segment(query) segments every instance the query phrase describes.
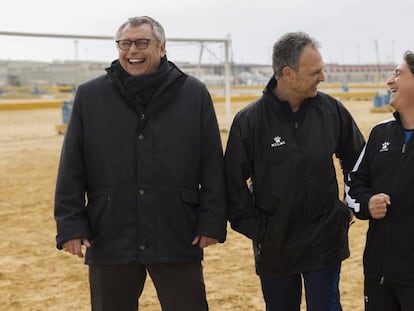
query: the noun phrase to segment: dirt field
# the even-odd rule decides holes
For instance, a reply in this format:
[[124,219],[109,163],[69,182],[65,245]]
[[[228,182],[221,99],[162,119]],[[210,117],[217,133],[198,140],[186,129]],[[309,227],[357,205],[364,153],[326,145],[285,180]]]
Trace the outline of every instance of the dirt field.
[[[61,122],[61,111],[56,109],[21,111],[0,111],[0,269],[0,310],[14,311],[45,310],[89,310],[89,292],[87,280],[87,269],[80,259],[55,250],[55,224],[53,218],[53,194],[60,149],[63,137],[55,132],[54,126]],[[210,247],[205,251],[204,271],[210,310],[215,311],[230,310],[255,311],[264,309],[258,278],[255,274],[250,241],[230,229],[226,243]],[[363,310],[361,257],[365,239],[366,223],[357,220],[350,230],[351,257],[343,263],[341,279],[341,290],[343,309],[353,311]],[[372,102],[345,102],[366,137],[372,125],[391,116],[390,113],[370,113]],[[160,310],[152,283],[149,279],[140,302],[140,310],[149,311],[156,311]],[[220,122],[224,125],[225,115],[223,103],[216,106]],[[244,105],[234,104],[232,114]],[[223,134],[224,143],[227,137]]]

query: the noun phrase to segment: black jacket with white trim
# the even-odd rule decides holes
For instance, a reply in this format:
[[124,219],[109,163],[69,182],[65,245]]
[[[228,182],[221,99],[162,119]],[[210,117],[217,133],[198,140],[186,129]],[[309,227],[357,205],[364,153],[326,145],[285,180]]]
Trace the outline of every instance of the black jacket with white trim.
[[[414,141],[412,137],[406,144],[403,130],[398,113],[394,112],[395,119],[378,124],[372,130],[366,146],[361,154],[356,166],[350,176],[350,188],[347,192],[347,202],[352,207],[357,218],[369,221],[369,227],[366,238],[366,245],[364,253],[364,272],[366,277],[373,278],[383,278],[406,285],[414,286],[414,164]],[[382,219],[373,219],[368,210],[368,203],[371,196],[378,193],[387,193],[391,199],[391,204],[387,209],[386,217]]]

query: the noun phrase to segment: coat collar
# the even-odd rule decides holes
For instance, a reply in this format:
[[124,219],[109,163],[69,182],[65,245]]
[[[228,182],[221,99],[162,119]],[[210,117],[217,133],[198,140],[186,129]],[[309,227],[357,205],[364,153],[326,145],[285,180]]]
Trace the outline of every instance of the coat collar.
[[[265,103],[270,104],[271,108],[281,112],[287,114],[291,115],[292,113],[291,107],[288,101],[281,100],[275,95],[273,91],[277,84],[277,81],[274,76],[272,76],[263,91],[263,96],[265,100]],[[311,106],[316,106],[321,102],[319,92],[316,97],[310,98],[305,99],[301,104],[298,113],[301,115],[307,111]]]
[[[174,86],[183,82],[187,78],[187,74],[181,71],[173,62],[167,61],[168,69],[168,73],[165,78],[156,90],[150,102],[157,101],[159,97],[163,97],[165,92],[173,92]],[[126,100],[128,106],[135,111],[138,111],[138,113],[142,114],[144,109],[141,105],[137,104],[137,102],[126,89],[121,80],[119,76],[119,71],[116,67],[120,61],[114,60],[109,67],[105,68],[108,77],[111,82]]]

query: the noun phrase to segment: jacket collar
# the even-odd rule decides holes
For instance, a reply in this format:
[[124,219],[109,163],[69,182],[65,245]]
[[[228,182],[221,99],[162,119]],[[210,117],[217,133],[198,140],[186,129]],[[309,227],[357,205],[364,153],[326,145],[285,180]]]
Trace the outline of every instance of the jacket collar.
[[402,126],[401,121],[400,115],[398,111],[394,111],[393,114],[393,115],[395,119],[398,123],[401,127]]
[[[187,75],[178,68],[173,62],[168,61],[168,73],[165,78],[159,86],[152,97],[151,102],[157,101],[159,97],[165,97],[165,93],[174,92],[174,88],[178,85],[185,81]],[[114,60],[109,67],[105,68],[108,77],[115,87],[121,94],[126,99],[126,103],[132,110],[136,111],[141,115],[144,111],[144,107],[141,107],[141,105],[137,105],[136,99],[133,98],[126,89],[120,79],[118,75],[118,71],[115,66],[118,66],[118,60]],[[153,106],[151,110],[155,108]]]
[[[272,76],[263,91],[263,96],[265,100],[265,103],[269,104],[272,108],[283,113],[291,115],[292,111],[289,102],[281,100],[275,95],[273,91],[277,84],[277,81],[274,76]],[[319,100],[317,100],[319,97],[319,91],[317,96],[313,98],[308,98],[304,100],[301,104],[298,112],[302,115],[305,111],[309,109],[309,107],[318,104]]]
[[[168,73],[158,89],[158,93],[162,92],[163,88],[167,87],[176,79],[187,75],[178,68],[173,62],[169,61],[165,58],[166,63],[167,61],[168,70],[167,68]],[[119,82],[128,78],[128,73],[123,70],[119,64],[119,60],[114,60],[109,67],[105,68],[107,74],[112,81],[117,81]],[[118,76],[121,74],[123,77]],[[121,72],[119,69],[117,68],[121,68]]]

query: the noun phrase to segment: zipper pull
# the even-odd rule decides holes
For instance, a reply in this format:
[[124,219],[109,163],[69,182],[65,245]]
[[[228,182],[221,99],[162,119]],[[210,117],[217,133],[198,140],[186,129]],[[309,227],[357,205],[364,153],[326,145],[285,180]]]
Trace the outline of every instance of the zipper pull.
[[403,144],[402,149],[402,154],[404,154],[406,150],[406,144]]
[[384,277],[381,277],[380,280],[380,285],[383,285],[384,281]]
[[294,126],[296,129],[300,126],[299,125],[297,121],[296,120]]

